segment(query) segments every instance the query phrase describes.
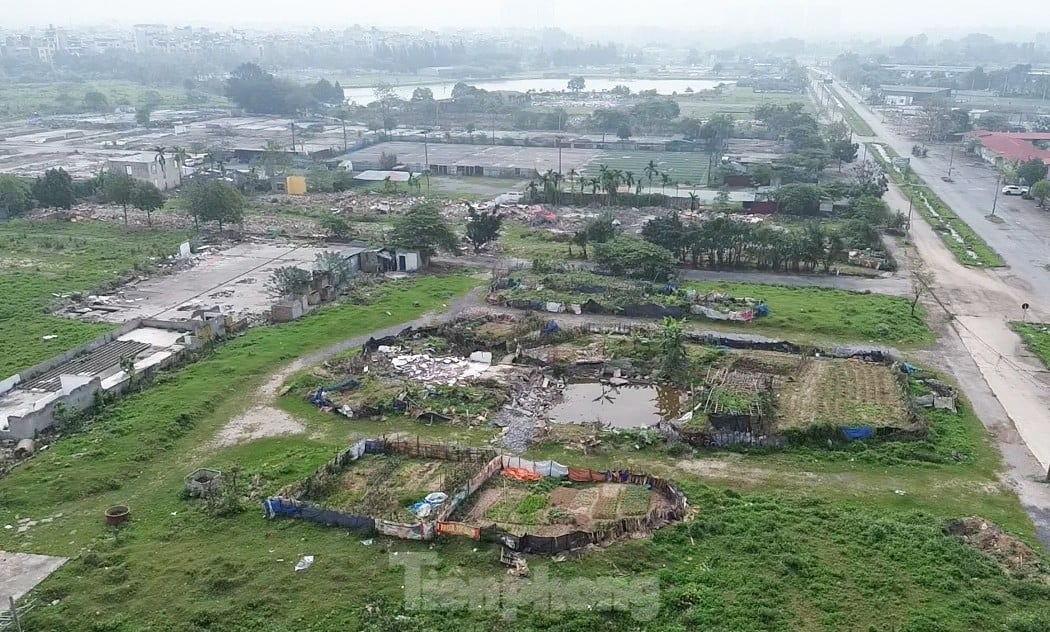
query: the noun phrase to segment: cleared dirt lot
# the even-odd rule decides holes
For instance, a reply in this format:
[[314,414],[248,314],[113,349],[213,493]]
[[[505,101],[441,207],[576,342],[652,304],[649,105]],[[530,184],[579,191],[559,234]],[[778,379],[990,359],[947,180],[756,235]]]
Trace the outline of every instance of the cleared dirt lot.
[[103,314],[99,319],[118,324],[133,318],[153,318],[176,320],[189,318],[194,310],[218,306],[225,314],[244,315],[266,311],[272,302],[265,289],[265,283],[275,269],[286,266],[296,266],[311,270],[316,255],[327,250],[339,250],[338,246],[326,248],[273,244],[240,244],[229,249],[207,254],[192,268],[170,275],[156,277],[123,287],[107,300],[107,304],[120,310]]

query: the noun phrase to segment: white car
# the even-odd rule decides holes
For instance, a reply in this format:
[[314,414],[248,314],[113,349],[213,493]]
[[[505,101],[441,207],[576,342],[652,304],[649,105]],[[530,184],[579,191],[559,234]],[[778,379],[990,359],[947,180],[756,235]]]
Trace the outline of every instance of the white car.
[[1007,185],[1002,188],[1002,193],[1005,195],[1024,195],[1028,193],[1028,187],[1024,187],[1016,185]]

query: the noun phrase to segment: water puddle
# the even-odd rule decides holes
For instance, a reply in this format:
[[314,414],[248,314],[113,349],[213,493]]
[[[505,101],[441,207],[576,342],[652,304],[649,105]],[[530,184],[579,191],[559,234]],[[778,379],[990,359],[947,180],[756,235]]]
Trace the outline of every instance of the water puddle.
[[662,420],[680,416],[682,408],[682,393],[676,388],[663,385],[627,385],[617,386],[596,382],[576,382],[566,385],[562,400],[549,411],[548,416],[556,422],[581,424],[597,422],[617,428],[640,428],[650,426]]

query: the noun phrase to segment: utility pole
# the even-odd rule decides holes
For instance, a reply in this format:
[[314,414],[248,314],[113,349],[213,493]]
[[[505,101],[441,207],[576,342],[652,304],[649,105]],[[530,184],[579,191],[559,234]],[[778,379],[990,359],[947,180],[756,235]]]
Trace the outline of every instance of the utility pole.
[[953,145],[951,149],[949,164],[947,172],[947,176],[949,179],[951,178],[952,168],[954,156],[955,146]]
[[994,192],[993,203],[991,212],[991,216],[995,216],[998,195],[1000,190],[1000,185],[1002,177],[1000,174],[997,179],[995,190]]
[[[430,170],[429,164],[428,149],[428,134],[430,130],[423,130],[424,147],[425,161],[425,171],[429,174]],[[430,192],[430,184],[429,175],[427,175],[427,183],[428,195]]]
[[295,135],[295,125],[294,120],[291,124],[291,144],[292,152],[295,153],[296,142]]
[[562,168],[562,155],[561,136],[556,137],[556,142],[558,150],[558,172],[559,174],[563,173]]

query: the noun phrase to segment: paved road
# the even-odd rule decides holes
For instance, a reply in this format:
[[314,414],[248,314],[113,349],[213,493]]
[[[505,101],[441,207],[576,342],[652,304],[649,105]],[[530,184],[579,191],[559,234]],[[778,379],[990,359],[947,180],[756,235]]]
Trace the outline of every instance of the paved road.
[[[1008,222],[996,225],[984,219],[994,194],[994,180],[987,191],[988,206],[981,206],[983,167],[965,158],[955,183],[944,183],[938,178],[947,171],[947,162],[935,153],[925,160],[912,159],[917,172],[946,203],[1005,258],[1009,270],[983,270],[962,266],[921,216],[916,216],[910,237],[916,246],[907,264],[923,267],[932,274],[937,305],[928,300],[931,317],[943,316],[941,339],[936,349],[928,354],[925,360],[951,372],[961,384],[986,428],[995,436],[1006,466],[1002,479],[1015,490],[1035,524],[1040,538],[1050,546],[1050,488],[1043,481],[1050,466],[1050,385],[1044,365],[1030,353],[1008,324],[1020,318],[1020,303],[1032,302],[1032,318],[1047,323],[1050,309],[1030,299],[1050,289],[1049,274],[1038,262],[1046,253],[1046,235],[1050,226],[1045,217],[1022,207],[1024,201],[1011,199],[1004,207]],[[888,144],[903,155],[909,155],[912,141],[896,137],[873,113],[839,86],[839,94],[869,123],[879,140]],[[899,188],[892,184],[885,198],[892,208],[905,209],[908,203]],[[943,307],[950,317],[936,308]]]
[[[1019,291],[1026,302],[1036,306],[1041,300],[1048,304],[1038,306],[1050,314],[1050,234],[1050,212],[1039,209],[1034,201],[999,194],[995,202],[996,215],[1004,219],[1004,223],[994,223],[985,218],[990,214],[996,195],[997,174],[993,168],[975,155],[957,150],[953,153],[949,145],[930,145],[927,159],[912,158],[911,163],[913,169],[946,204],[1004,258],[1009,268],[994,271],[1006,284]],[[836,84],[837,91],[872,128],[877,138],[864,140],[878,140],[891,146],[899,155],[910,156],[911,148],[917,141],[899,136],[880,112],[873,112],[840,84]],[[952,164],[952,184],[940,179],[947,174],[950,160]]]

